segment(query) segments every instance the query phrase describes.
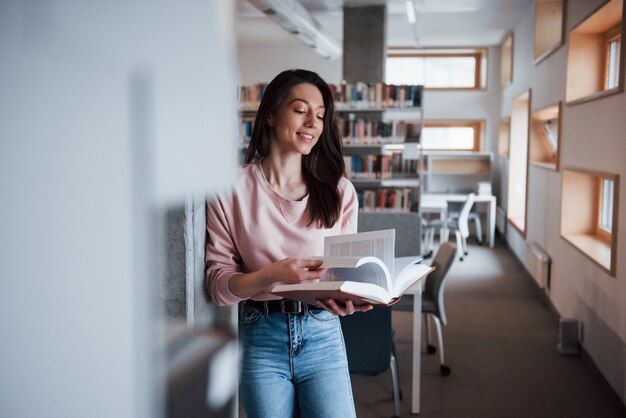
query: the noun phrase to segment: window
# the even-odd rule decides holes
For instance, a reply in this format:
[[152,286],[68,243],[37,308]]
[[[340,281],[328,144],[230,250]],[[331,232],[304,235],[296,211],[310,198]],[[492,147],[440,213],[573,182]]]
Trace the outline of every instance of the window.
[[601,181],[601,192],[599,214],[600,212],[599,223],[600,230],[604,231],[610,235],[612,230],[613,212],[613,204],[614,184],[613,180],[603,179]]
[[553,119],[542,122],[543,129],[546,135],[551,151],[555,153],[557,149],[558,145],[558,139],[559,131],[558,122],[556,119]]
[[618,27],[617,31],[612,31],[608,34],[607,55],[607,65],[605,89],[609,89],[618,87],[619,83],[620,58],[621,36]]
[[622,20],[623,8],[623,0],[610,0],[605,2],[569,32],[568,39],[566,96],[567,104],[576,104],[618,93],[623,92],[623,70],[620,66],[624,52],[624,46],[621,41],[624,30],[624,24]]
[[617,215],[619,211],[619,175],[570,167],[563,170],[561,201],[561,237],[586,256],[610,275],[615,277],[617,260]]
[[425,122],[422,137],[422,150],[428,150],[480,151],[480,147],[482,132],[482,121],[456,121],[454,122]]
[[416,50],[397,49],[389,53],[386,62],[386,84],[414,84],[423,85],[428,89],[480,89],[485,87],[486,49],[476,50],[430,50],[426,49]]
[[527,176],[529,151],[529,120],[531,116],[530,108],[531,96],[531,91],[530,89],[513,100],[511,109],[509,155],[508,182],[507,211],[509,223],[525,237],[526,236],[527,198]]
[[529,157],[531,164],[559,171],[559,140],[561,105],[560,104],[532,112],[531,120],[530,143]]

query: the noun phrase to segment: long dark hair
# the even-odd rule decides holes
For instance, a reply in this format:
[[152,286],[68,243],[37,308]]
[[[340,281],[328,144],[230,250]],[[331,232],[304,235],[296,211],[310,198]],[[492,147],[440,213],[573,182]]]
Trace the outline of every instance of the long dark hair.
[[266,87],[256,116],[250,142],[246,155],[246,163],[250,163],[259,158],[263,159],[268,155],[270,148],[270,128],[267,123],[269,117],[275,112],[294,86],[304,83],[312,84],[318,88],[322,95],[325,109],[323,121],[323,131],[317,143],[308,155],[303,156],[302,161],[303,178],[309,193],[307,207],[310,217],[309,225],[316,221],[322,227],[331,228],[338,220],[341,207],[341,197],[337,187],[345,169],[345,164],[343,159],[341,135],[335,120],[333,96],[327,83],[316,73],[301,69],[285,70],[277,75]]

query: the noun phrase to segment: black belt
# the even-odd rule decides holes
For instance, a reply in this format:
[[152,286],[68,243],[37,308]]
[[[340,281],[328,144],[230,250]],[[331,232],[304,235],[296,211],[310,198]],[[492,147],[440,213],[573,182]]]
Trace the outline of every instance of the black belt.
[[304,308],[306,305],[307,310],[321,310],[322,308],[318,306],[304,303],[304,302],[286,299],[282,299],[278,300],[262,301],[249,300],[245,303],[251,306],[253,306],[268,313],[277,312],[295,314],[304,312]]

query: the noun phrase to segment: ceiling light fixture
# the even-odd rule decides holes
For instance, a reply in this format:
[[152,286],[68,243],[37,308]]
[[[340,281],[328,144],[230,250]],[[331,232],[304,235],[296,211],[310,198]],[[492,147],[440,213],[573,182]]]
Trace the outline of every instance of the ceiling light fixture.
[[418,19],[419,15],[417,11],[418,7],[417,3],[419,2],[422,7],[422,0],[406,0],[405,2],[407,19],[410,25],[414,40],[414,45],[417,49],[421,47],[421,40],[419,34],[419,24]]
[[296,0],[248,0],[248,2],[261,11],[268,17],[276,22],[286,30],[295,36],[322,56],[327,59],[334,59],[342,56],[342,48],[340,44],[323,32],[320,25],[306,8]]
[[414,24],[416,21],[416,15],[413,0],[406,0],[405,4],[406,6],[406,11],[407,19],[410,24]]

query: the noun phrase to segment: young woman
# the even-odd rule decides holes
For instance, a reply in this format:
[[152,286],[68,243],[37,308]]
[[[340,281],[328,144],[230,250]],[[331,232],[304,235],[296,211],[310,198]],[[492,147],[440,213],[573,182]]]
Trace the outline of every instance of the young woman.
[[340,135],[334,120],[333,98],[328,85],[315,73],[304,70],[289,70],[281,73],[268,84],[258,110],[242,176],[231,195],[221,197],[207,204],[206,286],[214,301],[221,306],[240,303],[239,332],[242,356],[239,394],[248,417],[292,418],[299,410],[300,417],[354,417],[355,413],[343,339],[338,316],[371,309],[371,305],[355,307],[349,300],[345,305],[332,300],[319,301],[315,306],[278,298],[269,292],[278,283],[298,283],[318,280],[323,272],[317,269],[321,262],[305,257],[323,255],[324,236],[356,232],[358,205],[355,187],[345,178]]

